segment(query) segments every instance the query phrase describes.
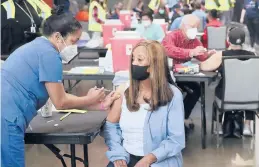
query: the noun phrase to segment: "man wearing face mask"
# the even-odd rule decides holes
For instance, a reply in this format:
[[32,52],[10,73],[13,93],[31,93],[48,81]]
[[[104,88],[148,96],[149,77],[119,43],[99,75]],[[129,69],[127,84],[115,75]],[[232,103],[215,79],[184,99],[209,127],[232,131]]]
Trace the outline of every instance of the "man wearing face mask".
[[153,23],[153,18],[151,13],[149,12],[145,12],[142,14],[141,21],[142,19],[142,24],[139,25],[136,30],[144,39],[151,40],[155,40],[159,42],[161,42],[165,36],[164,30],[163,30],[161,26]]
[[0,74],[1,76],[1,85],[4,85],[1,90],[1,142],[5,144],[1,144],[1,166],[6,167],[25,167],[24,146],[24,134],[30,122],[37,114],[37,112],[46,102],[50,98],[55,107],[60,110],[79,108],[86,108],[89,110],[107,110],[113,101],[118,98],[112,94],[105,97],[104,88],[99,89],[95,88],[90,89],[87,95],[79,97],[66,93],[62,81],[62,60],[66,61],[70,59],[69,57],[77,54],[77,49],[75,45],[82,33],[82,27],[78,21],[70,14],[62,14],[58,11],[55,11],[45,22],[43,26],[43,36],[37,38],[31,42],[22,46],[12,53],[2,66]]
[[164,19],[166,23],[167,22],[169,21],[169,15],[170,11],[167,4],[163,1],[162,2],[161,0],[160,5],[156,13],[155,14],[154,18],[157,19]]
[[[173,64],[180,64],[189,61],[193,58],[200,60],[198,61],[203,61],[207,59],[211,55],[216,52],[212,51],[208,51],[203,47],[201,42],[196,38],[197,32],[197,28],[199,25],[199,18],[194,15],[187,15],[183,17],[179,30],[175,30],[167,35],[162,42],[163,45],[166,51],[168,56],[173,59]],[[187,92],[187,95],[184,100],[185,116],[185,121],[186,127],[193,124],[189,117],[194,107],[200,96],[200,87],[198,83],[194,82],[177,82],[178,86],[185,91],[185,87],[187,87],[193,91],[191,93]]]

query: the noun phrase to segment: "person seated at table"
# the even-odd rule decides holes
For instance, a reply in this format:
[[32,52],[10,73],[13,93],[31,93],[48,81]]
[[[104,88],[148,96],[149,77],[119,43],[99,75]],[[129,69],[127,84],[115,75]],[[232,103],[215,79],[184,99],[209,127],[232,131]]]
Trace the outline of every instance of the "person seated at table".
[[171,25],[170,30],[171,31],[178,29],[179,29],[182,19],[184,16],[185,15],[191,14],[193,12],[189,9],[184,9],[186,10],[183,10],[184,15],[175,19]]
[[151,13],[149,12],[144,12],[142,15],[141,20],[142,24],[138,25],[136,29],[136,30],[144,39],[151,40],[155,40],[159,42],[161,42],[165,36],[165,32],[164,31],[160,25],[156,24],[153,23],[153,17]]
[[162,167],[183,167],[183,161],[181,152],[185,145],[183,100],[182,93],[175,85],[171,77],[166,55],[164,49],[161,44],[156,41],[145,41],[138,44],[133,50],[131,58],[130,81],[127,85],[120,88],[122,98],[115,101],[109,111],[109,113],[101,134],[104,138],[109,149],[106,154],[110,162],[107,167],[127,166],[128,167],[147,167],[151,166]]
[[207,14],[201,9],[201,3],[197,2],[195,3],[194,4],[194,8],[195,10],[191,13],[197,16],[198,18],[199,16],[200,22],[202,22],[202,26],[201,28],[203,31],[206,25]]
[[[218,70],[222,75],[222,57],[226,56],[230,56],[251,55],[255,55],[255,53],[253,52],[247,51],[242,48],[243,43],[244,45],[245,39],[245,31],[241,28],[236,28],[238,27],[230,29],[228,36],[229,47],[227,50],[219,52],[213,55],[205,61],[201,62],[200,66],[201,70],[206,71],[214,71]],[[245,123],[243,131],[244,136],[245,135],[252,135],[250,124],[251,120],[255,119],[254,118],[254,113],[251,111],[245,111],[246,120]],[[219,98],[223,97],[222,96],[223,81],[221,80],[217,87],[216,86],[215,95]],[[222,127],[222,125],[220,125],[219,130],[219,134],[223,134]],[[219,119],[220,120],[222,120],[222,114]]]
[[142,14],[142,13],[144,10],[144,4],[143,0],[139,0],[136,7],[134,9],[133,7],[133,12],[136,12],[137,13],[137,17],[140,18],[141,18]]
[[207,27],[220,27],[224,25],[218,20],[219,16],[218,15],[218,11],[215,9],[211,9],[213,10],[209,11],[207,18],[207,24],[204,30],[204,33],[201,38],[201,42],[202,42],[204,47],[207,48],[208,46],[208,38]]
[[115,4],[114,10],[112,14],[109,18],[110,19],[119,19],[119,16],[120,12],[123,8],[123,3],[121,2],[117,2],[119,3]]
[[[175,30],[168,34],[166,36],[162,42],[168,56],[173,59],[173,64],[179,64],[184,63],[190,61],[193,57],[201,61],[206,60],[208,56],[212,55],[215,51],[208,51],[203,47],[201,42],[196,38],[197,32],[197,28],[199,25],[199,18],[194,15],[185,15],[182,20],[181,25],[179,30]],[[184,100],[185,118],[186,128],[193,127],[192,121],[189,117],[196,103],[200,97],[200,85],[195,82],[177,82],[177,84],[182,90],[186,90],[186,88],[193,91],[187,91],[187,94]]]

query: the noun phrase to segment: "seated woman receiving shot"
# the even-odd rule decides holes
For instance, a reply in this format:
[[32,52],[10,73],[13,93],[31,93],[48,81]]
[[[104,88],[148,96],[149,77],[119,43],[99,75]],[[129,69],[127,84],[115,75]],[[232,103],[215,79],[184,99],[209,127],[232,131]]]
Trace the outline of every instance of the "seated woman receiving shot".
[[[217,53],[213,55],[205,61],[200,63],[200,67],[202,71],[214,71],[218,70],[221,74],[222,72],[222,68],[221,70],[222,62],[222,57],[225,56],[238,56],[251,55],[255,55],[255,53],[248,51],[242,49],[242,46],[245,41],[245,32],[243,29],[239,28],[231,28],[228,35],[229,49],[221,52],[217,52]],[[243,131],[243,135],[251,136],[252,134],[250,125],[250,121],[253,120],[254,114],[252,111],[246,111],[245,113],[246,119]],[[221,94],[223,86],[223,81],[221,80],[219,84],[216,88],[215,95],[219,98],[221,98]],[[219,130],[219,134],[223,134],[222,127],[220,124]],[[222,114],[219,119],[220,120],[222,120]]]
[[162,46],[157,41],[146,41],[138,44],[133,50],[131,59],[130,82],[124,86],[120,86],[117,90],[121,90],[122,98],[116,100],[110,110],[105,124],[103,128],[102,134],[109,149],[106,154],[110,162],[107,167],[173,167],[183,167],[183,161],[181,152],[185,145],[184,120],[184,110],[182,93],[175,85],[171,77],[165,52]]

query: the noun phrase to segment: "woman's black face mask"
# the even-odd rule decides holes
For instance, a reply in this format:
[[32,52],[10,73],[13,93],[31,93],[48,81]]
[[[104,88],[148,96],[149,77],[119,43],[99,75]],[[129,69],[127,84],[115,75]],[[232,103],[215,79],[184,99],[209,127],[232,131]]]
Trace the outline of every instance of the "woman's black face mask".
[[132,65],[131,70],[132,74],[132,78],[135,80],[137,80],[141,81],[146,80],[149,76],[149,72],[147,72],[147,68],[148,70],[149,66],[144,66]]

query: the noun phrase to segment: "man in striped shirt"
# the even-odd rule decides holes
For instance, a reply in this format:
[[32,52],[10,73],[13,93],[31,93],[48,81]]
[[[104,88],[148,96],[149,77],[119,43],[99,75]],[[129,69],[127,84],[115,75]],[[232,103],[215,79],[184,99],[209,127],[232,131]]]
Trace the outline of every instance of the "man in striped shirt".
[[[209,56],[215,53],[215,51],[208,51],[204,48],[202,44],[196,37],[198,31],[197,29],[199,25],[199,21],[200,21],[198,17],[194,15],[187,15],[183,17],[183,18],[179,29],[172,32],[167,35],[162,42],[162,44],[166,51],[168,56],[173,59],[173,64],[179,64],[184,63],[191,60],[192,58],[196,58],[197,60],[202,61],[206,60]],[[185,114],[185,123],[187,128],[193,127],[192,121],[189,117],[194,107],[200,96],[200,85],[195,82],[177,82],[178,86],[183,90],[187,90],[187,95],[184,100]]]

